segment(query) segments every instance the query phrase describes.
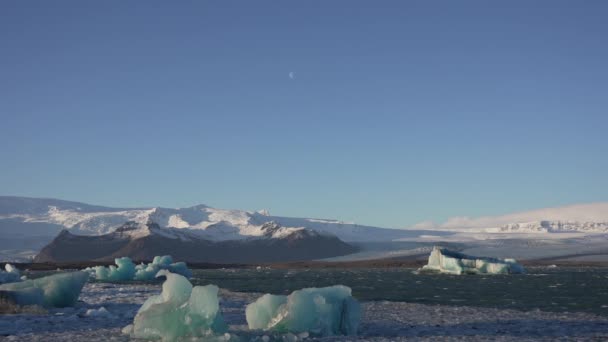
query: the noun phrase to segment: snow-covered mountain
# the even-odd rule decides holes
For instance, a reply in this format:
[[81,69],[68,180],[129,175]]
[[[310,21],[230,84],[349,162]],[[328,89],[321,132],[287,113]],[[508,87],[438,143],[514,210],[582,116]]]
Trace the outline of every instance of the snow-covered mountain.
[[465,232],[510,233],[555,233],[570,232],[593,233],[608,233],[608,203],[592,203],[540,209],[497,216],[486,216],[477,218],[463,217],[454,217],[441,224],[435,224],[431,222],[426,222],[416,225],[417,228],[436,229],[452,231]]
[[[8,260],[21,260],[37,252],[51,241],[63,230],[67,230],[72,236],[101,237],[113,232],[130,220],[137,229],[120,233],[134,240],[149,236],[174,244],[178,241],[187,242],[206,241],[217,246],[242,247],[233,243],[258,241],[250,244],[253,255],[266,247],[262,241],[282,243],[298,237],[311,237],[315,234],[334,236],[347,243],[354,243],[363,248],[377,248],[373,245],[407,241],[426,244],[439,241],[460,242],[477,245],[480,241],[518,239],[522,241],[563,239],[567,240],[577,236],[590,236],[595,242],[604,241],[608,233],[608,203],[598,203],[543,209],[498,216],[489,216],[477,218],[460,217],[452,218],[442,224],[427,222],[408,229],[391,229],[359,225],[333,220],[273,216],[267,211],[226,210],[200,205],[184,208],[112,208],[62,200],[18,197],[0,196],[0,258]],[[159,229],[149,227],[149,223],[158,224]],[[315,246],[312,242],[307,246]]]
[[128,256],[135,260],[151,260],[157,255],[171,255],[179,260],[190,262],[235,263],[248,263],[301,261],[340,256],[356,252],[358,248],[352,246],[329,234],[321,233],[305,228],[285,228],[273,222],[265,223],[261,228],[264,235],[235,240],[213,241],[203,238],[194,230],[174,228],[163,228],[150,220],[147,224],[127,222],[111,233],[100,235],[76,235],[64,230],[36,255],[34,262],[69,262],[110,261],[118,257]]
[[39,236],[43,235],[54,236],[64,228],[77,235],[100,235],[110,233],[126,222],[134,222],[142,224],[153,222],[164,228],[170,228],[174,230],[181,230],[186,234],[213,241],[239,240],[254,237],[267,236],[267,231],[263,228],[265,224],[273,222],[282,227],[273,233],[273,238],[285,236],[304,228],[334,235],[346,242],[365,241],[386,241],[425,233],[423,232],[391,229],[365,226],[333,220],[272,216],[266,211],[251,211],[219,209],[201,205],[177,209],[154,207],[156,208],[111,208],[53,199],[43,199],[2,196],[0,200],[0,236]]

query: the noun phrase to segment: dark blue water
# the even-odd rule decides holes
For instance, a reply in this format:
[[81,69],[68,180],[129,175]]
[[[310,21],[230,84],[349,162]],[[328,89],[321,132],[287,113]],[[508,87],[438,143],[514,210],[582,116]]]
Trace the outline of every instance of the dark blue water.
[[536,309],[547,311],[570,312],[589,312],[608,316],[608,268],[558,268],[529,268],[526,275],[465,275],[415,274],[413,269],[342,269],[278,270],[229,269],[223,270],[195,270],[192,282],[198,286],[211,283],[233,291],[287,294],[297,289],[308,287],[320,287],[341,284],[351,287],[355,297],[361,300],[378,300],[401,301],[429,304],[463,305],[531,310]]

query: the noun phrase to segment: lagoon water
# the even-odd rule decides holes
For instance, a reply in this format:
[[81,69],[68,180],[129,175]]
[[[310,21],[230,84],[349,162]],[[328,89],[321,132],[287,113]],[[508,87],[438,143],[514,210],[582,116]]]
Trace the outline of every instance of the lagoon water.
[[[438,340],[501,341],[608,340],[608,268],[560,268],[529,268],[529,274],[523,275],[464,276],[415,274],[413,269],[301,269],[293,270],[247,269],[195,270],[192,282],[199,285],[216,284],[222,288],[220,306],[231,335],[244,340],[255,339],[260,340],[265,332],[249,331],[245,318],[245,307],[265,292],[283,294],[305,287],[343,284],[351,287],[355,297],[362,301],[362,319],[357,339],[361,341],[411,340],[434,341]],[[3,315],[0,320],[0,341],[105,341],[109,340],[126,341],[130,338],[122,333],[122,329],[133,322],[134,316],[146,299],[161,292],[161,281],[146,282],[130,281],[111,283],[92,281],[86,284],[75,307],[53,309],[48,313],[27,313],[15,315]],[[54,272],[25,272],[30,279]],[[109,314],[91,316],[88,312],[98,312],[102,306]],[[320,340],[341,341],[341,336]],[[286,340],[279,333],[277,340]]]
[[347,285],[353,289],[353,295],[362,301],[376,300],[399,301],[427,304],[461,305],[516,309],[525,311],[537,309],[558,312],[586,312],[608,316],[608,268],[574,267],[561,267],[555,268],[533,267],[527,269],[529,274],[519,275],[466,275],[416,274],[414,269],[409,268],[375,269],[298,269],[294,270],[248,269],[195,270],[192,282],[196,285],[215,284],[230,291],[287,294],[300,288],[329,286],[337,284]]

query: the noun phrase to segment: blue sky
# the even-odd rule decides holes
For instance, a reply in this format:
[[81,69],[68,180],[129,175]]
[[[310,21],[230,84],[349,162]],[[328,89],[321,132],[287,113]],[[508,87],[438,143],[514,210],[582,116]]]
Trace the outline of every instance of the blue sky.
[[61,198],[114,206],[187,206],[201,203],[224,208],[256,209],[269,208],[274,215],[334,218],[379,226],[404,227],[429,219],[440,221],[454,215],[492,215],[534,208],[608,200],[608,4],[604,1],[479,1],[205,1],[164,2],[150,1],[2,1],[0,8],[0,194]]

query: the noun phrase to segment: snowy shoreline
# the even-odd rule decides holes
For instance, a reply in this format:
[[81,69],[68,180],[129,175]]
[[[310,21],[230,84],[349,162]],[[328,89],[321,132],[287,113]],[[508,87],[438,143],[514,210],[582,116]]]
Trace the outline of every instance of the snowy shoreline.
[[[588,340],[608,340],[608,318],[586,313],[560,313],[535,310],[526,312],[514,310],[460,306],[432,305],[383,301],[362,302],[363,315],[358,337],[337,336],[319,339],[325,341],[359,340],[364,341],[435,340],[458,340],[529,341],[565,339]],[[145,299],[160,292],[160,284],[131,285],[127,284],[88,283],[82,291],[79,302],[74,308],[52,309],[46,315],[26,314],[0,316],[0,341],[128,341],[129,337],[121,333],[122,328],[131,323],[136,312]],[[262,294],[256,293],[245,293],[222,290],[220,294],[222,314],[230,327],[229,332],[232,338],[237,336],[246,341],[267,335],[281,339],[282,337],[260,332],[248,331],[243,308]],[[103,306],[107,311],[99,310]]]

